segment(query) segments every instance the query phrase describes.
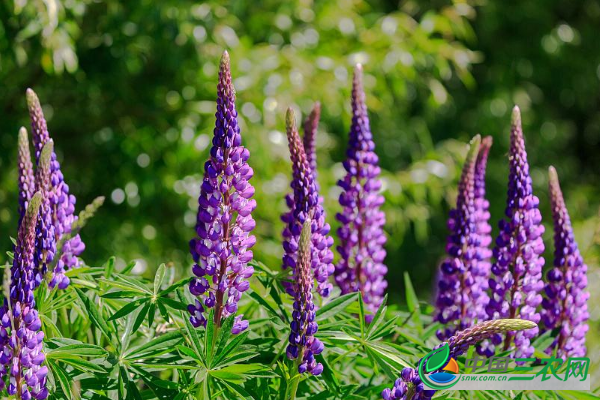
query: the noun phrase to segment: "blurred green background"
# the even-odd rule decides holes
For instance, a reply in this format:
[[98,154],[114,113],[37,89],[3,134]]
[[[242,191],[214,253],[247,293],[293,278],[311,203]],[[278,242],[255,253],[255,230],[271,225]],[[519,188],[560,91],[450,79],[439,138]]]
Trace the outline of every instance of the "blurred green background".
[[[592,0],[417,1],[220,1],[198,2],[180,1],[0,0],[0,224],[2,249],[9,250],[16,231],[16,139],[19,126],[29,126],[24,93],[31,86],[41,99],[67,182],[78,199],[78,210],[100,194],[108,201],[82,234],[87,246],[83,259],[94,266],[115,253],[121,263],[138,259],[137,273],[151,273],[160,262],[173,262],[182,275],[189,273],[188,239],[192,238],[197,196],[214,124],[217,67],[222,50],[229,49],[244,143],[250,150],[258,203],[255,258],[276,268],[281,256],[279,215],[283,210],[291,172],[284,130],[284,110],[290,105],[305,116],[316,99],[324,106],[318,141],[319,178],[330,222],[338,210],[336,180],[340,177],[350,119],[349,99],[352,67],[357,62],[364,64],[367,101],[385,183],[390,294],[398,302],[403,294],[401,274],[408,270],[422,300],[430,300],[434,274],[444,249],[446,216],[455,199],[457,179],[469,138],[478,133],[495,137],[488,172],[488,190],[494,227],[503,213],[506,191],[510,110],[515,103],[521,107],[533,181],[545,216],[548,256],[551,260],[551,225],[547,192],[547,166],[556,165],[580,244],[590,268],[592,336],[598,335],[600,279],[600,233],[598,211],[600,204],[600,3]],[[600,357],[597,346],[590,353]]]

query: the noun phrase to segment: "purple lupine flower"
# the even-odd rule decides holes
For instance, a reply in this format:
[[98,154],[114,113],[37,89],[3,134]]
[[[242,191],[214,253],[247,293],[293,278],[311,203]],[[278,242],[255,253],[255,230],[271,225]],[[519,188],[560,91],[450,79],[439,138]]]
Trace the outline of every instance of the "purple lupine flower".
[[[322,206],[314,176],[308,162],[302,142],[299,136],[293,111],[289,108],[286,115],[286,127],[293,172],[293,178],[290,185],[293,192],[293,204],[291,204],[292,211],[281,218],[286,225],[283,231],[283,246],[284,250],[283,263],[283,270],[290,268],[293,272],[297,265],[298,247],[298,242],[304,221],[310,217],[312,221],[311,248],[312,254],[311,258],[314,277],[317,282],[317,292],[322,296],[327,298],[333,286],[328,282],[328,278],[333,272],[333,254],[330,248],[333,244],[333,238],[329,236],[330,226],[325,221],[325,213]],[[292,284],[288,282],[284,282],[285,289],[290,295],[294,295]]]
[[487,285],[482,289],[479,277],[483,255],[480,250],[481,242],[478,230],[478,211],[475,207],[475,171],[480,147],[481,139],[478,134],[471,142],[469,151],[462,172],[459,184],[456,207],[449,212],[448,227],[450,234],[447,239],[446,251],[448,255],[441,265],[438,286],[435,320],[443,324],[444,328],[438,331],[437,335],[440,340],[447,339],[458,331],[465,329],[472,325],[478,320],[482,320],[486,317],[484,307],[479,304],[483,299]]
[[[544,285],[542,279],[542,268],[544,264],[542,235],[544,231],[541,214],[538,208],[539,200],[532,192],[532,182],[529,172],[529,168],[521,124],[521,118],[519,108],[515,106],[512,117],[511,142],[509,157],[510,169],[507,205],[505,213],[507,218],[499,223],[500,230],[493,253],[495,260],[491,268],[492,276],[489,281],[491,295],[487,310],[490,319],[507,318],[520,318],[538,323],[541,318],[537,309],[542,300],[541,291]],[[526,358],[532,356],[534,349],[530,342],[538,333],[538,328],[522,332],[509,332],[504,339],[503,350],[509,350],[514,343],[514,351],[511,355],[516,358]],[[488,350],[491,354],[494,345],[502,344],[502,336],[495,335]]]
[[44,146],[40,154],[35,177],[35,190],[43,195],[36,227],[36,250],[34,254],[34,283],[35,287],[40,285],[48,268],[54,257],[56,249],[55,234],[55,225],[53,224],[51,199],[52,195],[51,180],[51,165],[53,150],[53,141],[49,140]]
[[0,385],[3,390],[6,376],[8,381],[7,394],[11,396],[17,395],[21,399],[45,399],[49,396],[46,387],[46,379],[48,368],[42,365],[46,359],[42,350],[44,334],[41,330],[41,321],[35,307],[35,302],[33,292],[35,286],[34,275],[35,229],[42,197],[41,192],[36,192],[30,199],[26,213],[20,226],[15,247],[9,294],[0,308]]
[[382,228],[385,223],[385,214],[379,209],[385,200],[379,192],[382,186],[379,176],[381,172],[370,128],[362,81],[362,68],[360,64],[355,67],[352,94],[352,120],[347,151],[347,158],[343,164],[347,175],[337,183],[343,189],[338,201],[344,210],[335,216],[341,224],[338,233],[341,243],[337,248],[341,257],[335,268],[335,280],[343,294],[360,291],[369,310],[375,312],[381,304],[387,284],[385,277],[388,269],[383,262],[386,255],[384,247],[387,240]]
[[27,131],[23,126],[19,131],[18,138],[18,175],[19,197],[19,226],[26,211],[29,200],[33,194],[35,186],[33,171]]
[[319,375],[323,370],[323,365],[316,362],[315,357],[323,351],[324,345],[314,335],[318,329],[318,325],[314,318],[316,309],[313,300],[314,275],[311,266],[312,262],[311,219],[309,215],[304,221],[299,239],[296,265],[293,271],[293,279],[292,286],[294,301],[291,326],[291,332],[289,338],[289,344],[286,351],[288,358],[292,360],[297,360],[298,373],[308,372],[314,375]]
[[474,202],[476,229],[479,239],[478,255],[480,260],[475,274],[475,279],[481,289],[481,301],[478,302],[479,311],[481,318],[485,319],[487,315],[485,308],[489,301],[489,296],[486,294],[489,287],[489,278],[491,270],[491,263],[492,251],[490,246],[492,242],[491,231],[489,206],[489,202],[486,198],[486,192],[485,179],[488,157],[493,141],[492,136],[487,136],[482,138],[475,167],[474,184]]
[[547,274],[547,280],[545,288],[546,297],[543,301],[542,320],[546,330],[560,329],[558,335],[546,351],[549,355],[556,351],[557,356],[565,360],[569,357],[584,357],[586,352],[585,336],[589,328],[587,322],[589,315],[587,303],[590,294],[586,291],[587,283],[587,266],[584,262],[575,240],[569,215],[560,186],[557,173],[554,167],[549,167],[549,189],[554,225],[554,266]]
[[313,174],[315,181],[317,177],[316,143],[316,137],[321,111],[321,106],[319,102],[316,102],[313,107],[310,114],[306,119],[304,125],[304,130],[303,143],[308,163]]
[[[65,275],[66,271],[81,266],[78,257],[84,251],[85,246],[78,234],[74,236],[64,243],[61,249],[56,250],[56,246],[64,235],[70,234],[72,225],[78,219],[74,213],[76,200],[74,196],[69,193],[69,187],[64,180],[56,154],[52,152],[49,199],[52,223],[54,227],[54,238],[46,237],[42,240],[46,245],[37,247],[38,259],[45,257],[47,261],[39,269],[41,276],[36,280],[40,282],[46,272],[45,268],[53,261],[55,265],[49,285],[51,287],[57,286],[62,290],[70,284],[69,278]],[[39,165],[41,152],[44,146],[50,139],[46,121],[38,98],[33,90],[27,89],[26,95],[32,126],[32,135],[36,160],[36,165]],[[60,256],[59,260],[54,260],[54,256],[57,250]]]
[[[439,349],[447,344],[449,348],[449,354],[448,359],[457,357],[463,354],[472,346],[495,335],[499,335],[506,332],[513,331],[528,331],[533,329],[537,330],[537,325],[531,321],[516,319],[500,319],[482,322],[455,334],[445,342],[436,346],[434,350]],[[419,376],[418,369],[421,359],[417,364],[417,368],[406,367],[401,372],[401,376],[397,379],[392,387],[384,389],[381,394],[384,400],[429,400],[436,392],[436,390],[427,390]],[[430,353],[425,357],[429,357],[434,353]]]
[[[229,55],[225,51],[221,59],[217,92],[216,122],[210,157],[204,167],[204,177],[200,192],[196,229],[197,236],[190,241],[190,249],[195,263],[192,270],[195,276],[189,287],[191,293],[197,297],[195,303],[187,306],[191,315],[190,321],[195,327],[206,326],[205,308],[214,308],[214,323],[221,327],[222,319],[236,314],[239,301],[243,292],[249,289],[248,279],[253,275],[254,269],[247,264],[253,257],[252,247],[256,241],[256,237],[250,234],[256,225],[251,213],[256,207],[256,201],[252,198],[255,189],[249,182],[253,175],[253,170],[247,163],[250,153],[242,144],[235,105],[235,92],[232,82]],[[232,331],[235,335],[248,328],[248,321],[243,320],[243,315],[236,315]]]

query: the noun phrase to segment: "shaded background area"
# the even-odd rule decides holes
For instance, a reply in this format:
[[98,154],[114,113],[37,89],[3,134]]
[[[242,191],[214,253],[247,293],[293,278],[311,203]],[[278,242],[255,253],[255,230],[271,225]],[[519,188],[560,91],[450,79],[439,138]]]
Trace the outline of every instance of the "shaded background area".
[[[199,184],[213,129],[218,61],[224,48],[230,51],[244,143],[250,150],[258,201],[256,258],[276,268],[281,256],[279,215],[285,208],[283,197],[289,188],[290,168],[284,129],[284,110],[291,105],[305,116],[316,99],[324,105],[318,143],[319,178],[331,223],[338,209],[336,181],[343,173],[341,165],[350,122],[349,105],[352,65],[364,63],[368,107],[385,180],[390,296],[399,302],[402,295],[401,273],[408,270],[422,300],[429,301],[435,271],[444,251],[446,215],[454,202],[459,171],[469,138],[478,132],[495,137],[487,176],[493,223],[502,217],[505,202],[510,111],[515,103],[521,107],[533,182],[545,216],[548,261],[551,257],[551,228],[547,189],[547,166],[556,165],[589,271],[592,291],[600,290],[598,210],[600,203],[600,51],[599,47],[600,5],[597,1],[362,1],[358,0],[229,2],[141,1],[125,5],[117,1],[59,0],[0,1],[0,222],[2,250],[12,248],[8,236],[16,233],[16,139],[19,125],[29,126],[24,93],[31,86],[40,96],[67,182],[78,199],[78,211],[98,195],[106,195],[109,201],[83,232],[86,262],[95,266],[115,253],[121,262],[138,259],[137,273],[151,273],[160,262],[172,261],[183,276],[189,272],[188,241],[193,233]],[[592,305],[592,320],[600,321],[600,310]]]

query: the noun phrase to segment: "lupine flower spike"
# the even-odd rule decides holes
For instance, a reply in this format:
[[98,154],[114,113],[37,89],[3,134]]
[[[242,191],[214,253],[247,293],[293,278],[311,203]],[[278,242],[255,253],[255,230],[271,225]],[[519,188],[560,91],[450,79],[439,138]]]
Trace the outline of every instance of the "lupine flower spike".
[[40,285],[49,266],[54,257],[56,249],[55,234],[55,228],[52,217],[53,215],[51,201],[52,194],[51,181],[51,166],[53,150],[53,141],[49,140],[44,146],[40,154],[35,177],[35,190],[43,195],[36,227],[36,251],[34,255],[34,280],[35,287]]
[[487,319],[487,313],[485,308],[489,302],[489,297],[487,293],[489,286],[489,279],[491,271],[491,259],[492,255],[491,244],[492,243],[489,206],[490,204],[486,197],[486,191],[485,180],[488,157],[493,141],[491,136],[482,137],[482,139],[475,167],[474,184],[474,203],[476,230],[479,239],[478,254],[479,261],[475,280],[478,284],[481,290],[481,296],[478,302],[478,312],[482,319]]
[[[332,286],[328,281],[329,275],[333,273],[334,267],[332,263],[333,254],[330,248],[333,243],[333,238],[329,236],[330,226],[325,221],[325,213],[320,201],[317,186],[306,156],[302,142],[299,136],[293,111],[289,108],[286,116],[287,134],[293,171],[293,178],[291,184],[293,196],[292,212],[285,218],[286,226],[283,232],[283,245],[284,249],[283,264],[284,269],[291,269],[293,274],[297,264],[298,242],[302,226],[307,218],[312,218],[312,231],[311,235],[312,245],[311,267],[317,284],[316,290],[321,296],[326,297],[330,294]],[[285,282],[286,290],[290,295],[294,295],[292,282]]]
[[[317,189],[318,190],[319,186],[317,180],[316,147],[316,138],[318,125],[321,111],[319,102],[316,102],[311,112],[305,121],[304,126],[304,131],[303,142],[307,160]],[[292,191],[285,196],[286,205],[288,209],[281,217],[282,222],[284,222],[285,226],[282,235],[285,237],[287,233],[289,223],[294,220],[294,196]],[[319,202],[323,204],[323,198],[319,195]],[[287,289],[291,290],[290,286],[286,285]],[[284,268],[288,267],[284,264]]]
[[471,142],[458,187],[458,195],[455,208],[451,210],[448,222],[449,235],[447,241],[446,249],[448,256],[441,265],[441,273],[439,277],[435,319],[444,325],[443,329],[437,332],[438,339],[443,340],[485,318],[485,309],[481,302],[485,296],[485,290],[488,286],[482,287],[480,278],[484,253],[480,252],[481,240],[478,231],[478,211],[475,207],[475,175],[481,139],[478,134]]
[[[436,346],[434,350],[439,349],[447,344],[449,348],[449,354],[448,359],[457,357],[463,354],[472,346],[495,335],[500,335],[507,332],[537,330],[537,325],[533,322],[525,320],[515,319],[497,319],[499,320],[485,321],[466,329],[449,338],[447,341]],[[418,374],[418,368],[405,367],[401,372],[401,375],[395,382],[393,387],[384,389],[382,393],[382,398],[386,400],[428,400],[435,394],[436,390],[426,390]]]
[[313,302],[313,295],[314,277],[311,267],[312,248],[311,237],[311,220],[309,216],[303,224],[299,240],[299,246],[296,267],[293,272],[294,310],[292,314],[291,331],[289,338],[289,344],[286,352],[289,359],[297,360],[298,369],[299,373],[309,372],[314,375],[319,375],[323,370],[323,365],[316,362],[315,357],[323,351],[324,345],[313,335],[318,331],[318,326],[315,320],[315,306]]
[[34,260],[36,224],[41,203],[43,199],[41,192],[36,192],[30,200],[25,215],[19,228],[12,267],[9,298],[4,298],[3,304],[0,308],[0,366],[0,388],[4,389],[5,379],[8,375],[7,395],[16,396],[20,399],[45,399],[49,396],[46,387],[46,377],[49,369],[42,365],[45,359],[42,349],[44,334],[41,330],[41,322],[35,307],[33,291],[35,285],[34,280]]
[[27,131],[23,126],[19,131],[18,138],[18,181],[19,189],[19,226],[26,211],[28,202],[33,194],[35,186],[29,143]]
[[[500,230],[494,251],[495,262],[492,266],[492,276],[489,282],[491,297],[487,310],[489,319],[510,318],[519,318],[539,323],[540,315],[537,309],[542,300],[541,291],[544,285],[542,279],[542,268],[544,264],[542,235],[544,231],[541,214],[538,208],[539,200],[533,193],[521,123],[520,108],[515,107],[512,114],[511,143],[509,157],[510,168],[507,207],[505,213],[507,218],[499,223]],[[521,332],[509,332],[503,341],[501,335],[495,335],[492,339],[493,346],[503,344],[502,349],[507,350],[514,346],[513,357],[518,358],[526,358],[531,356],[534,350],[530,340],[538,334],[538,328]],[[490,346],[488,350],[490,354],[494,349]]]
[[352,121],[349,136],[349,141],[346,154],[347,158],[343,164],[347,174],[338,183],[342,190],[339,200],[343,210],[335,216],[341,223],[338,233],[340,240],[338,248],[340,259],[335,268],[335,280],[343,294],[360,291],[369,310],[375,312],[381,304],[387,284],[385,278],[388,268],[384,265],[386,236],[383,231],[386,215],[379,209],[385,200],[379,192],[382,186],[379,176],[381,171],[379,166],[369,122],[362,81],[362,66],[357,64],[354,73],[352,96]]
[[321,106],[319,102],[316,102],[313,107],[312,111],[306,119],[304,125],[304,130],[303,143],[308,163],[316,181],[317,175],[316,145],[317,132],[321,111]]
[[[256,207],[256,201],[252,198],[255,189],[249,182],[253,175],[253,169],[248,165],[249,151],[243,145],[235,105],[235,91],[232,83],[229,54],[224,52],[220,63],[219,80],[217,91],[217,101],[216,122],[209,160],[204,164],[204,177],[199,196],[196,230],[197,236],[190,241],[190,249],[195,263],[193,267],[194,278],[189,287],[191,293],[197,297],[195,303],[187,306],[191,315],[190,321],[195,327],[206,326],[205,308],[214,308],[214,323],[220,327],[223,319],[236,314],[239,301],[243,293],[249,289],[248,279],[253,275],[254,269],[247,264],[254,257],[251,249],[257,240],[251,233],[255,226],[255,222],[251,214]],[[248,327],[248,321],[243,319],[243,315],[236,315],[232,331],[235,335],[243,331]]]
[[543,301],[542,320],[546,330],[558,329],[559,333],[546,351],[549,355],[554,352],[565,361],[567,357],[583,357],[586,353],[585,336],[589,328],[587,322],[589,315],[587,303],[590,294],[586,291],[587,283],[587,266],[584,262],[575,240],[568,211],[561,190],[557,173],[554,167],[549,167],[549,189],[554,225],[554,266],[547,274],[545,290],[546,297]]
[[[57,249],[60,256],[59,260],[54,260],[54,255],[57,251],[56,246],[62,237],[70,233],[72,224],[78,219],[74,213],[76,200],[74,196],[69,193],[69,187],[64,180],[56,154],[52,152],[50,183],[48,202],[50,206],[52,223],[54,232],[38,231],[38,235],[44,236],[38,242],[36,256],[38,260],[43,258],[45,253],[46,261],[39,269],[40,276],[35,279],[38,285],[46,272],[45,268],[51,263],[55,264],[49,286],[53,287],[58,286],[61,290],[69,286],[69,278],[64,274],[68,270],[79,267],[80,263],[79,257],[86,247],[78,234],[64,243],[61,249]],[[41,153],[44,146],[50,139],[45,118],[37,95],[30,88],[26,94],[32,126],[32,135],[36,161],[36,165],[39,166]]]

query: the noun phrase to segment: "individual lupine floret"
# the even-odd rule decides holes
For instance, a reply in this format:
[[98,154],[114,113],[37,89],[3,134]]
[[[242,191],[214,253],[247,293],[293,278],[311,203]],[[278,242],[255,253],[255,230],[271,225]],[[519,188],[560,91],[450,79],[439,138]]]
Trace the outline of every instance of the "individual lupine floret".
[[478,304],[485,295],[485,288],[481,287],[479,278],[480,263],[484,261],[480,250],[481,242],[477,227],[478,215],[475,206],[475,174],[481,138],[478,134],[471,142],[459,183],[456,207],[449,212],[448,227],[450,234],[447,239],[446,249],[448,256],[441,265],[441,272],[439,276],[435,320],[444,324],[444,328],[436,333],[439,339],[443,340],[485,318],[485,309]]
[[[542,273],[544,244],[541,237],[544,232],[541,214],[538,208],[539,200],[532,192],[532,182],[529,172],[529,168],[521,124],[521,118],[519,108],[515,106],[513,110],[511,132],[511,143],[509,155],[510,168],[507,205],[505,213],[507,218],[500,221],[499,226],[500,230],[493,253],[495,260],[492,266],[492,276],[489,282],[491,294],[487,310],[489,319],[510,318],[518,318],[532,321],[536,323],[541,319],[537,309],[542,300],[541,292],[543,288]],[[523,332],[509,332],[503,341],[501,335],[495,335],[492,339],[492,345],[499,345],[503,342],[503,350],[509,350],[514,343],[514,351],[511,355],[516,358],[529,358],[534,350],[530,342],[538,333],[538,328]],[[495,349],[491,346],[487,349],[491,353]]]
[[33,294],[34,285],[34,269],[35,231],[40,205],[43,199],[41,192],[36,192],[30,200],[26,213],[20,226],[15,247],[14,258],[10,276],[9,297],[3,299],[3,303],[0,309],[0,386],[4,390],[5,378],[8,377],[7,395],[16,396],[20,399],[45,399],[49,396],[46,386],[47,367],[42,365],[45,359],[42,349],[44,334],[41,330],[41,321],[35,307],[35,302]]
[[[526,331],[537,329],[537,325],[533,322],[525,320],[515,319],[500,319],[482,322],[476,325],[459,332],[444,342],[436,346],[434,350],[439,349],[447,344],[449,348],[448,360],[451,358],[455,358],[465,353],[472,346],[495,335],[500,335],[505,332]],[[386,400],[426,400],[431,398],[435,394],[436,390],[427,390],[420,378],[418,368],[405,367],[401,372],[401,376],[395,382],[393,388],[387,388],[382,391],[382,398]],[[416,364],[419,365],[423,359]],[[432,356],[431,352],[428,357]]]
[[[312,221],[311,248],[312,254],[311,265],[317,285],[316,291],[322,296],[327,297],[330,293],[332,286],[328,281],[328,277],[333,273],[333,254],[330,248],[333,244],[333,238],[329,236],[330,226],[325,221],[325,213],[320,200],[316,183],[297,130],[295,118],[292,109],[288,109],[286,116],[286,128],[292,164],[293,176],[290,186],[293,192],[293,203],[288,218],[284,221],[286,225],[283,232],[283,246],[284,250],[283,263],[283,269],[291,269],[293,274],[297,264],[298,248],[298,242],[303,223],[310,217]],[[290,295],[294,295],[291,283],[285,282],[286,290]]]
[[294,300],[289,344],[286,351],[288,358],[292,360],[297,360],[298,373],[308,372],[314,375],[319,375],[323,370],[323,365],[316,362],[315,357],[323,351],[324,345],[314,335],[318,329],[318,325],[314,318],[316,309],[313,300],[314,277],[311,266],[312,249],[311,236],[311,220],[309,216],[303,224],[299,240],[299,246],[296,266],[294,269],[292,286]]
[[[254,257],[251,249],[257,240],[251,233],[255,226],[255,222],[251,214],[256,207],[256,201],[252,198],[255,189],[249,182],[253,175],[253,170],[248,164],[249,152],[242,144],[235,105],[235,92],[232,82],[228,52],[224,52],[221,60],[217,93],[216,123],[210,156],[204,167],[204,177],[200,192],[196,229],[197,236],[190,241],[190,248],[195,264],[192,269],[194,277],[189,286],[190,292],[197,297],[195,303],[187,306],[191,315],[190,321],[195,327],[206,326],[205,308],[214,308],[214,321],[217,326],[221,326],[222,320],[236,313],[242,293],[249,289],[248,279],[253,275],[254,269],[247,264]],[[232,331],[235,335],[248,328],[248,321],[242,319],[244,315],[236,315]]]
[[19,226],[25,214],[29,200],[33,194],[35,187],[35,182],[33,172],[33,168],[30,151],[27,130],[23,127],[20,128],[18,136],[18,175],[19,197]]
[[[74,213],[76,200],[69,192],[69,187],[66,183],[56,156],[55,152],[52,152],[49,200],[52,217],[52,223],[54,227],[54,238],[45,238],[46,248],[37,248],[38,253],[47,252],[48,263],[53,261],[55,265],[49,285],[51,287],[57,286],[62,289],[66,288],[69,284],[69,278],[65,275],[66,271],[81,266],[78,257],[84,251],[85,246],[78,234],[66,241],[61,249],[55,249],[56,245],[64,235],[68,235],[71,231],[72,224],[78,219]],[[46,121],[38,98],[33,90],[27,89],[26,95],[32,126],[32,135],[37,167],[39,166],[41,153],[44,146],[50,139]],[[41,275],[36,281],[41,282],[47,265],[42,265],[39,270]],[[60,254],[59,260],[53,260],[54,253]],[[38,258],[43,257],[39,253]],[[50,253],[53,257],[48,257]]]
[[549,354],[555,353],[564,360],[569,357],[581,357],[586,355],[585,336],[589,328],[587,322],[589,315],[587,302],[590,294],[586,291],[587,283],[587,267],[580,253],[574,236],[569,214],[565,204],[557,173],[554,167],[549,167],[549,189],[554,225],[554,266],[547,274],[547,281],[545,287],[546,296],[543,301],[542,320],[546,330],[559,329],[559,333],[546,351]]
[[381,304],[387,284],[385,277],[388,270],[384,263],[386,252],[384,248],[386,237],[383,231],[385,220],[385,213],[379,209],[385,200],[379,192],[382,186],[379,176],[381,171],[378,165],[379,159],[375,152],[375,146],[370,128],[362,81],[362,68],[360,64],[355,67],[352,92],[352,121],[344,166],[347,175],[337,183],[342,189],[339,200],[343,210],[335,216],[341,224],[338,233],[340,244],[337,248],[341,258],[335,267],[335,280],[343,294],[360,291],[369,310],[375,312]]

